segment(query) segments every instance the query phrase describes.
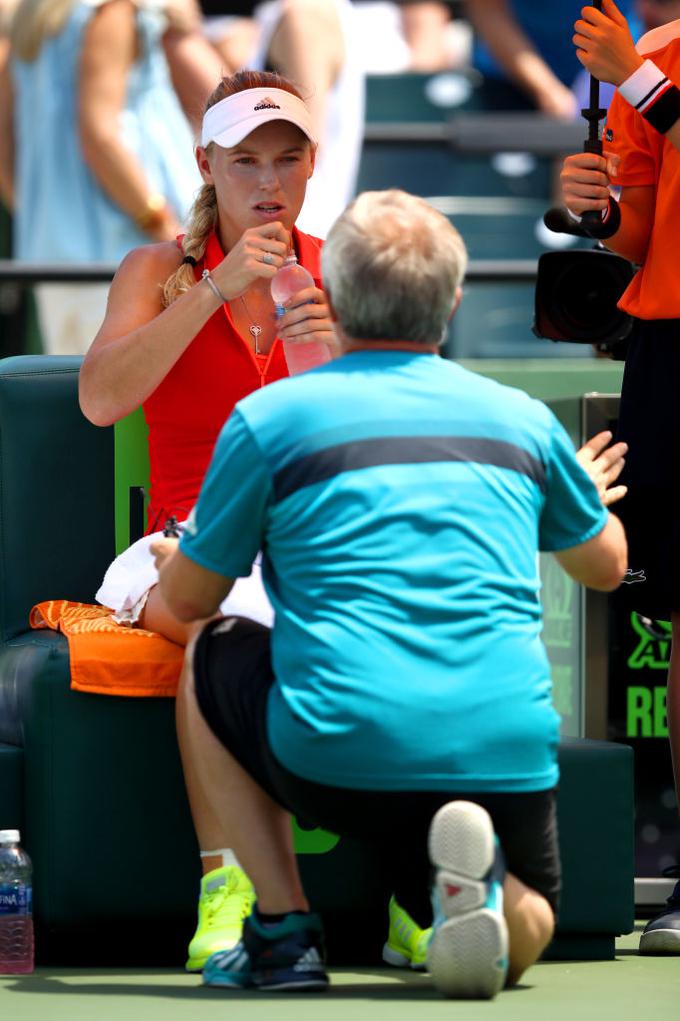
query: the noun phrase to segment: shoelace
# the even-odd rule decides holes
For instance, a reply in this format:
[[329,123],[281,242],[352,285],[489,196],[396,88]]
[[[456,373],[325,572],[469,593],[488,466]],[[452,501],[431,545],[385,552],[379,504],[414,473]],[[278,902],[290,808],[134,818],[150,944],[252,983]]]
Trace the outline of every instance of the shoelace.
[[230,892],[226,886],[222,886],[211,892],[208,897],[205,907],[206,925],[211,928],[217,925],[222,926],[226,923],[237,923],[243,921],[250,913],[252,905],[252,899],[249,893],[243,892]]
[[[667,900],[667,906],[680,909],[680,882],[677,883],[673,892]],[[674,864],[663,869],[662,875],[667,878],[676,878],[680,879],[680,864]]]

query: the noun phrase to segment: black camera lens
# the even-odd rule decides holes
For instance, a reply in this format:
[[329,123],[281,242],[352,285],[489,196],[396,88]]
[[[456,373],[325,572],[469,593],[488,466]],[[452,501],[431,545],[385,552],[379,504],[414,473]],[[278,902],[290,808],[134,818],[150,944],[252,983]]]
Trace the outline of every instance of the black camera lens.
[[630,263],[619,256],[599,250],[581,250],[581,251],[545,254],[540,258],[536,292],[536,308],[534,333],[548,339],[595,344],[614,342],[625,339],[630,332],[631,320],[627,314],[618,309],[617,303],[632,278],[634,271]]
[[624,324],[627,316],[616,307],[627,283],[611,264],[601,265],[577,261],[569,264],[556,276],[553,285],[552,307],[553,317],[561,332],[575,340],[584,340],[590,342],[594,339],[613,338]]

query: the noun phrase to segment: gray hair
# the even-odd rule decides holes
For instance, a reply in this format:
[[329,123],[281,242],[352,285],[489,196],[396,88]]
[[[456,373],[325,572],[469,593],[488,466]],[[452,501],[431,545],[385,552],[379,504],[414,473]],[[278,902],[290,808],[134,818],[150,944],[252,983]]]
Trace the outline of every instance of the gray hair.
[[333,225],[322,249],[323,279],[343,331],[349,338],[371,340],[402,340],[425,344],[441,343],[467,264],[467,252],[461,236],[445,217],[422,199],[396,189],[377,192],[365,192],[356,198]]

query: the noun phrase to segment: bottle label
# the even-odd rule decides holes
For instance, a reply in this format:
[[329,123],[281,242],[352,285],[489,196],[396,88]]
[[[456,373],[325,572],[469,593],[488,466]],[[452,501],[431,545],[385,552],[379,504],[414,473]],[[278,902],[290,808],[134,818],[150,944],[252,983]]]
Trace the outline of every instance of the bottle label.
[[275,303],[275,317],[278,321],[285,313],[293,308],[297,308],[309,304],[313,304],[313,302],[304,302],[299,305],[287,307],[279,303]]
[[32,886],[9,884],[0,884],[0,915],[6,914],[13,915],[25,915],[30,916],[32,913]]

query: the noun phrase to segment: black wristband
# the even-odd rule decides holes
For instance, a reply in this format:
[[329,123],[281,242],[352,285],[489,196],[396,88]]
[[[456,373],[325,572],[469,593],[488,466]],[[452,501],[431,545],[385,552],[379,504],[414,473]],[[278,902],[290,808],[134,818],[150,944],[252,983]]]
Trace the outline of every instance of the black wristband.
[[642,115],[646,121],[660,133],[665,135],[680,118],[680,91],[675,85],[670,84],[656,101],[649,105]]

